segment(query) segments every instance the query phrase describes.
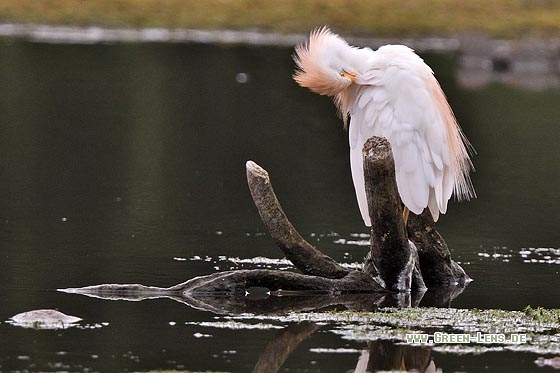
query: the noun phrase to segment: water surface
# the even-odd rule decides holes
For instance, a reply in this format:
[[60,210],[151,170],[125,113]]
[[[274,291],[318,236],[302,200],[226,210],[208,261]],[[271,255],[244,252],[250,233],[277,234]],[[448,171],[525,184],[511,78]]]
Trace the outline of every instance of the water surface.
[[[332,102],[299,88],[292,80],[291,49],[234,47],[187,44],[60,45],[5,41],[0,44],[0,197],[0,322],[20,312],[50,307],[84,319],[83,327],[57,331],[35,331],[0,323],[0,370],[60,370],[143,371],[153,369],[251,371],[267,343],[277,335],[278,329],[231,329],[200,326],[195,322],[216,320],[216,315],[168,300],[113,302],[59,293],[54,289],[106,283],[138,283],[157,286],[171,286],[196,276],[237,267],[219,256],[249,258],[260,256],[282,258],[265,231],[251,200],[245,181],[245,161],[252,159],[268,170],[286,213],[305,238],[340,262],[361,261],[368,247],[343,242],[366,232],[356,204],[349,170],[347,138]],[[464,130],[477,150],[473,180],[479,197],[469,203],[453,204],[437,225],[457,260],[474,280],[449,306],[459,308],[497,308],[519,310],[527,305],[560,308],[558,298],[560,233],[558,226],[560,167],[558,119],[560,115],[560,90],[527,91],[522,88],[492,85],[474,91],[458,87],[452,55],[431,54],[423,56],[435,71]],[[326,325],[306,338],[282,366],[289,371],[352,371],[367,343],[339,338]],[[444,371],[540,370],[534,365],[535,353],[492,352],[476,356],[432,353],[432,357]],[[341,353],[316,353],[317,349],[348,349]]]

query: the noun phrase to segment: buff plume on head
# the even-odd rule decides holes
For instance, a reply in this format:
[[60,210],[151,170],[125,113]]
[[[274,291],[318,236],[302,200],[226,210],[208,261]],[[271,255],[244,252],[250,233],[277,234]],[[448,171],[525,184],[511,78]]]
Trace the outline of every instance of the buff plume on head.
[[355,69],[351,67],[350,58],[357,49],[352,47],[336,34],[332,33],[328,27],[324,26],[313,30],[307,42],[299,45],[295,48],[294,60],[296,64],[296,70],[293,76],[294,80],[301,86],[307,88],[316,93],[333,97],[340,114],[344,118],[345,128],[350,103],[345,91],[356,79]]

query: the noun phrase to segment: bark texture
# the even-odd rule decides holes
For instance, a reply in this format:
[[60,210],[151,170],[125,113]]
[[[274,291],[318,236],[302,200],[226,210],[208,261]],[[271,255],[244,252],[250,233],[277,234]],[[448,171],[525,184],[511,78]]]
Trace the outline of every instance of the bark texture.
[[[366,142],[363,151],[367,198],[372,224],[370,249],[365,259],[363,270],[350,270],[342,266],[309,243],[299,234],[287,218],[273,190],[268,172],[252,161],[246,162],[246,175],[251,195],[265,226],[280,249],[301,273],[265,269],[225,271],[195,278],[168,288],[151,287],[137,284],[107,284],[77,288],[62,289],[62,291],[107,299],[140,300],[164,297],[176,300],[192,307],[218,313],[235,313],[251,311],[267,312],[279,312],[283,310],[308,310],[329,305],[341,304],[351,309],[369,309],[381,306],[396,306],[403,307],[419,305],[427,286],[438,291],[432,292],[431,304],[438,304],[437,298],[448,302],[461,292],[462,287],[471,280],[459,265],[452,260],[447,246],[435,228],[431,215],[427,212],[419,216],[411,214],[406,228],[402,216],[402,206],[396,185],[394,163],[390,144],[383,138],[373,137]],[[254,302],[245,296],[248,288],[266,288],[271,296],[267,298],[267,302]]]
[[365,271],[377,272],[382,282],[386,288],[395,291],[410,291],[412,286],[412,275],[415,263],[409,243],[403,218],[403,208],[399,196],[396,182],[394,161],[390,144],[386,139],[379,137],[371,137],[365,144],[363,149],[364,165],[364,174],[366,182],[366,191],[371,222],[371,241],[370,252],[365,261],[371,262],[365,267]]
[[278,247],[283,251],[285,255],[302,273],[310,275],[334,279],[346,276],[349,272],[349,270],[341,266],[331,258],[318,250],[312,245],[302,238],[287,218],[273,190],[269,176],[267,171],[252,161],[246,162],[246,172],[248,184],[254,203],[258,210],[262,220]]

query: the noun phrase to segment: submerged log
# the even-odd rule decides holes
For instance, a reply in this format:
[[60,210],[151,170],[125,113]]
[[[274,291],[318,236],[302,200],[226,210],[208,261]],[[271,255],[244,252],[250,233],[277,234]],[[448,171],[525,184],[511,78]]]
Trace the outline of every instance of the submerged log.
[[253,287],[263,287],[272,292],[298,293],[303,292],[336,296],[342,294],[361,292],[376,292],[383,291],[371,277],[359,271],[351,271],[341,279],[333,279],[324,277],[307,275],[293,272],[277,270],[256,269],[254,270],[236,270],[217,273],[192,279],[178,286],[171,288],[183,295],[220,292],[227,293],[245,294],[246,289]]
[[[308,312],[318,310],[330,309],[360,311],[373,311],[383,307],[406,307],[419,305],[421,298],[402,299],[399,294],[380,291],[374,292],[369,292],[330,294],[316,290],[286,291],[279,289],[275,291],[263,292],[258,296],[252,294],[253,290],[249,288],[250,294],[233,292],[200,292],[194,283],[186,284],[190,281],[167,288],[152,287],[135,284],[105,284],[75,288],[57,289],[61,292],[114,301],[128,301],[135,302],[145,300],[162,299],[170,299],[186,305],[194,309],[203,310],[217,314],[235,315],[249,312],[257,314],[285,314],[291,312]],[[218,279],[215,274],[202,277]],[[447,306],[447,302],[440,304]],[[189,287],[191,291],[186,291]],[[232,273],[237,271],[228,271]]]

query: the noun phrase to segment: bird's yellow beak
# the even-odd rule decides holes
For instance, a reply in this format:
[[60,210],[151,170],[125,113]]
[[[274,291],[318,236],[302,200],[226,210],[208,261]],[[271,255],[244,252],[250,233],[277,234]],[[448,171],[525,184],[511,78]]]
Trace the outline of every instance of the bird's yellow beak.
[[357,76],[358,75],[354,73],[350,73],[343,70],[340,74],[341,77],[349,79],[353,82],[351,83],[355,83]]

